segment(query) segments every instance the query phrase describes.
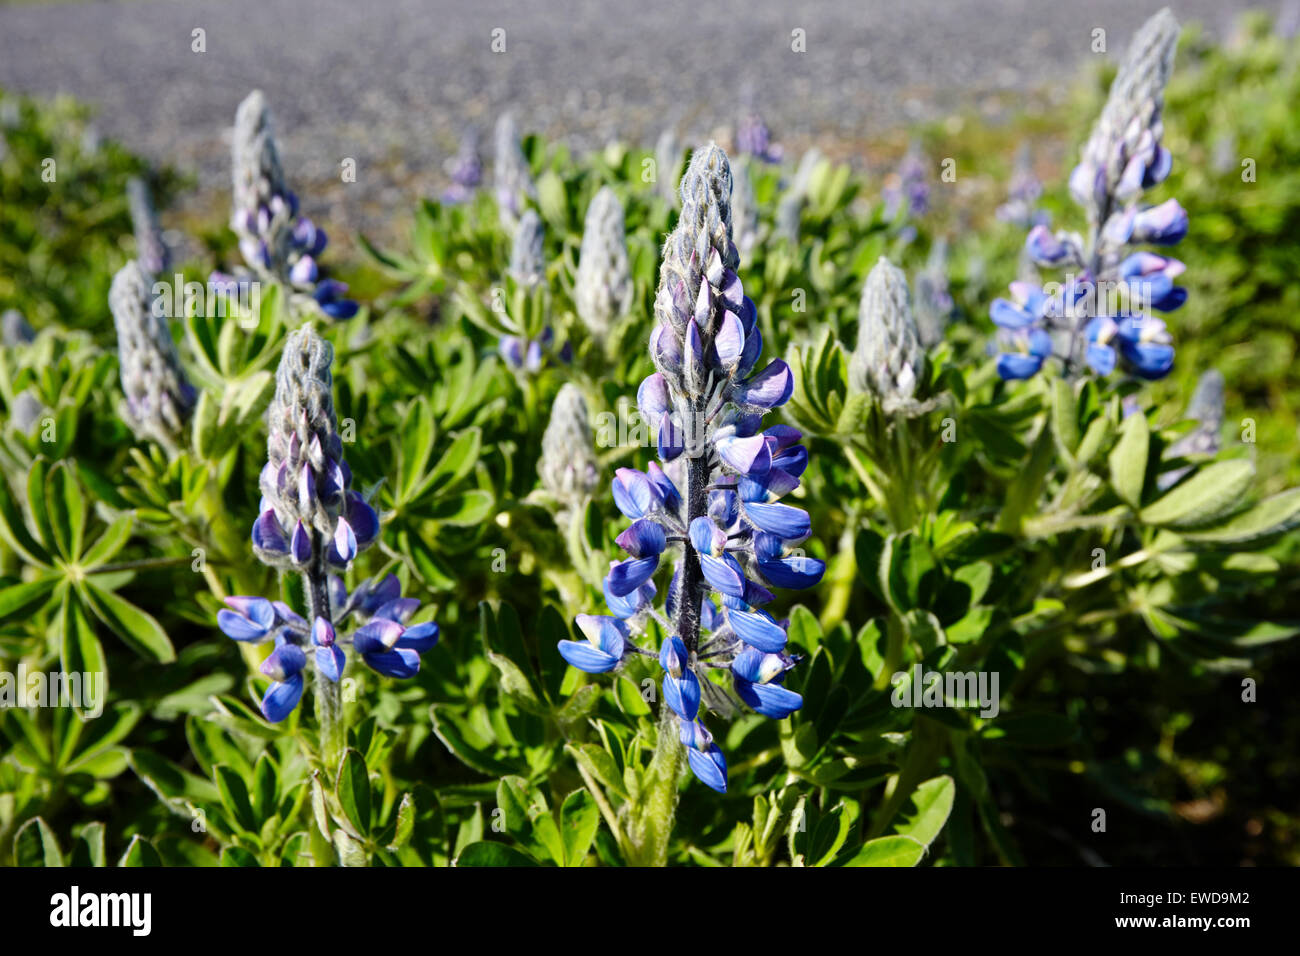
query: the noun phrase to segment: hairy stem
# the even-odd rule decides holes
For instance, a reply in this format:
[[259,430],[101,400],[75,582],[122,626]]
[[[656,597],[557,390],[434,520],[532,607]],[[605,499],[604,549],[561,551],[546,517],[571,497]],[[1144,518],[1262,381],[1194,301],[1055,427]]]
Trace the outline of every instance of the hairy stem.
[[[343,752],[346,733],[339,683],[330,680],[317,668],[313,666],[315,710],[320,738],[320,758],[331,773],[336,769]],[[320,617],[332,623],[326,564],[326,543],[322,535],[313,532],[312,561],[303,577],[305,594],[311,623]]]

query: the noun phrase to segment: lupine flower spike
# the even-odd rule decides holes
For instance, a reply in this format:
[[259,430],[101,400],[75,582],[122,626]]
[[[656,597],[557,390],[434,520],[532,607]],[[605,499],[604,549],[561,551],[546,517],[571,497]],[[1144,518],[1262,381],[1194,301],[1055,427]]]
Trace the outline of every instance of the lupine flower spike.
[[457,154],[447,162],[447,171],[452,183],[443,193],[443,202],[449,204],[460,204],[470,200],[482,182],[483,173],[481,161],[478,150],[478,135],[472,128],[463,137]]
[[1088,236],[1036,224],[1027,236],[1026,251],[1037,265],[1067,270],[1064,280],[1052,289],[1022,279],[1011,285],[1011,299],[995,299],[989,313],[999,329],[998,371],[1004,379],[1028,378],[1040,371],[1047,357],[1058,357],[1071,377],[1088,370],[1105,377],[1121,367],[1139,378],[1156,379],[1170,373],[1175,351],[1164,321],[1152,312],[1172,312],[1186,303],[1187,291],[1174,283],[1185,267],[1181,261],[1137,247],[1174,245],[1186,235],[1189,218],[1175,198],[1153,206],[1141,203],[1142,193],[1166,180],[1173,160],[1161,142],[1164,89],[1171,73],[1180,26],[1166,8],[1141,26],[1113,83],[1105,107],[1070,178],[1070,193],[1087,215]]
[[[798,487],[808,459],[798,431],[784,424],[761,429],[762,415],[789,400],[793,385],[791,371],[779,358],[756,370],[763,347],[753,302],[744,295],[733,234],[730,165],[725,153],[712,143],[694,154],[681,183],[682,214],[665,247],[649,350],[657,370],[642,382],[637,397],[640,414],[654,425],[659,456],[644,472],[620,467],[611,486],[615,503],[631,523],[617,539],[628,558],[612,563],[603,585],[610,615],[581,615],[576,621],[586,640],[560,642],[559,651],[571,665],[594,674],[614,670],[631,654],[656,658],[663,671],[663,704],[672,712],[694,776],[721,793],[727,787],[726,759],[702,719],[704,709],[727,714],[735,704],[710,675],[728,674],[735,696],[760,714],[783,719],[803,704],[800,696],[781,685],[796,659],[786,653],[786,625],[762,609],[773,597],[771,587],[804,588],[816,585],[825,570],[822,561],[790,553],[811,532],[808,514],[778,500]],[[675,551],[674,569],[659,611],[654,577]],[[657,649],[644,646],[646,621],[654,619],[668,635]]]
[[884,215],[886,219],[893,220],[905,211],[908,216],[922,216],[929,210],[930,188],[927,171],[927,161],[918,143],[912,143],[896,170],[886,176],[882,190],[884,202]]
[[674,209],[678,202],[677,186],[679,181],[678,175],[681,169],[681,161],[682,155],[681,146],[674,130],[670,127],[665,129],[658,138],[655,149],[656,177],[656,188],[659,193]]
[[926,357],[911,309],[909,288],[905,274],[882,256],[867,277],[860,302],[857,344],[849,363],[850,384],[855,390],[873,395],[887,415],[904,414],[915,415],[932,407],[917,401],[918,390],[923,385],[926,374]]
[[360,553],[378,541],[379,517],[364,496],[352,488],[352,475],[343,457],[332,396],[332,348],[308,324],[288,335],[277,374],[275,394],[268,412],[268,459],[258,480],[263,499],[252,532],[253,553],[265,564],[302,573],[310,621],[283,604],[258,597],[230,597],[217,619],[219,628],[233,640],[258,643],[272,640],[276,646],[261,668],[272,681],[260,708],[268,721],[281,722],[294,710],[303,694],[305,670],[315,668],[318,694],[341,681],[349,646],[371,670],[402,679],[418,673],[420,655],[437,643],[438,627],[432,622],[409,624],[420,602],[401,597],[399,581],[392,574],[365,582],[349,594],[340,576]]
[[539,475],[543,489],[559,506],[557,522],[564,524],[566,514],[579,512],[591,497],[599,483],[599,475],[587,404],[580,388],[571,382],[561,386],[553,405],[550,418],[542,438],[542,450],[538,465]]
[[[524,210],[514,230],[507,274],[524,294],[523,299],[537,301],[539,309],[545,309],[546,285],[545,236],[543,224],[536,211],[530,208]],[[497,348],[504,362],[514,371],[529,374],[537,373],[551,356],[567,363],[570,357],[570,346],[568,342],[556,350],[554,330],[548,325],[531,333],[524,322],[513,320],[505,324],[516,334],[501,335]],[[511,296],[512,307],[529,309],[518,297]]]
[[800,231],[803,210],[807,204],[814,176],[823,159],[821,152],[814,147],[806,151],[801,159],[794,178],[790,186],[779,202],[776,214],[776,230],[779,235],[793,243],[797,243]]
[[495,129],[494,184],[500,219],[503,228],[508,232],[513,232],[528,200],[536,200],[536,189],[527,160],[521,148],[519,135],[513,113],[507,112],[499,117]]
[[148,274],[158,276],[165,274],[170,265],[170,252],[163,238],[161,229],[147,184],[138,177],[131,177],[127,182],[128,205],[131,217],[138,261]]
[[594,337],[600,339],[607,334],[613,322],[630,310],[633,289],[627,252],[624,222],[624,209],[616,193],[607,186],[601,188],[591,202],[586,215],[574,291],[575,304],[578,316]]
[[[327,244],[327,235],[312,220],[299,214],[299,199],[286,185],[272,128],[269,109],[262,91],[253,91],[241,103],[237,111],[232,146],[233,174],[233,208],[231,226],[238,238],[242,256],[253,278],[270,278],[297,293],[294,302],[310,301],[322,313],[334,319],[350,319],[359,310],[356,302],[342,298],[348,287],[339,281],[321,278],[318,260]],[[250,277],[214,273],[209,282],[227,290]]]
[[117,273],[111,285],[108,300],[117,332],[121,385],[126,398],[124,418],[138,438],[156,442],[173,457],[186,443],[186,424],[197,398],[197,392],[184,375],[166,318],[154,309],[153,279],[133,259]]

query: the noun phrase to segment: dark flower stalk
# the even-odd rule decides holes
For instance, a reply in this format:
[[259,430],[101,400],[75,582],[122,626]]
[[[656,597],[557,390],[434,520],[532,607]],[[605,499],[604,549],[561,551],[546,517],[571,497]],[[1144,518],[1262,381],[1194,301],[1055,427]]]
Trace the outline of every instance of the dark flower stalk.
[[[351,647],[372,670],[389,676],[408,679],[418,673],[421,654],[437,643],[438,627],[432,622],[408,624],[420,602],[401,597],[398,579],[392,574],[365,582],[349,594],[339,573],[349,568],[358,554],[378,541],[379,517],[362,494],[352,489],[352,475],[343,457],[332,398],[332,348],[308,325],[288,335],[276,378],[276,390],[268,412],[268,460],[260,475],[261,505],[252,532],[253,552],[263,563],[302,575],[307,620],[284,603],[257,597],[230,597],[217,619],[221,630],[236,641],[260,642],[273,640],[276,646],[261,668],[272,681],[260,708],[268,721],[281,722],[296,708],[304,688],[304,671],[311,665],[315,675],[316,706],[326,766],[336,762],[344,737],[339,685],[346,664],[345,645]],[[346,637],[343,628],[360,625]]]
[[[797,487],[808,458],[798,431],[784,424],[761,429],[763,414],[789,400],[793,385],[790,369],[779,358],[755,372],[763,345],[753,303],[745,296],[737,271],[739,258],[732,234],[731,168],[725,153],[712,143],[694,154],[681,183],[682,212],[665,246],[649,350],[656,369],[638,388],[638,410],[655,430],[659,460],[644,472],[621,467],[612,485],[615,504],[633,522],[617,539],[629,558],[612,564],[603,584],[610,616],[580,615],[577,622],[588,641],[561,641],[559,651],[571,665],[594,674],[613,670],[632,654],[657,658],[663,670],[663,712],[655,766],[667,765],[674,727],[695,776],[718,792],[726,790],[726,760],[701,718],[701,705],[725,716],[736,706],[709,674],[728,673],[736,696],[754,711],[780,719],[802,706],[801,696],[780,685],[796,659],[785,653],[786,626],[761,608],[774,598],[768,586],[806,588],[819,582],[825,565],[789,550],[811,534],[807,513],[777,500]],[[662,611],[656,608],[653,578],[668,550],[681,548]],[[652,619],[668,634],[656,650],[638,645]]]

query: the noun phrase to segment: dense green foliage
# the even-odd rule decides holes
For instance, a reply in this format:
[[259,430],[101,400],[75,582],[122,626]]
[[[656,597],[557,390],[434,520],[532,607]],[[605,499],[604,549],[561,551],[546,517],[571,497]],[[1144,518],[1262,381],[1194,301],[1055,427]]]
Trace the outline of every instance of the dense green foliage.
[[[532,292],[505,278],[510,246],[488,189],[464,207],[419,202],[408,243],[362,242],[368,257],[343,267],[364,307],[354,320],[315,323],[335,347],[335,400],[358,485],[381,483],[382,543],[361,557],[349,583],[390,570],[433,611],[444,636],[411,682],[351,668],[345,686],[349,747],[339,767],[321,764],[308,707],[278,726],[261,719],[258,651],[225,639],[213,619],[228,594],[276,596],[302,611],[297,586],[254,561],[248,542],[265,454],[264,413],[285,332],[303,320],[273,293],[254,317],[189,314],[172,322],[184,366],[202,392],[187,448],[172,460],[123,425],[108,282],[132,252],[123,183],[142,166],[114,146],[88,144],[76,109],[6,97],[0,172],[0,307],[21,309],[39,334],[0,355],[0,671],[107,672],[107,694],[81,708],[0,708],[0,863],[497,865],[524,864],[884,865],[1006,863],[1300,862],[1294,812],[1300,715],[1283,675],[1294,664],[1296,540],[1297,422],[1295,238],[1300,227],[1300,45],[1253,26],[1249,41],[1223,50],[1186,36],[1165,113],[1175,172],[1156,198],[1177,195],[1189,211],[1188,306],[1171,319],[1180,346],[1175,374],[1159,384],[998,380],[986,354],[988,301],[1016,275],[1023,231],[983,215],[959,225],[946,199],[930,219],[887,218],[873,183],[828,160],[813,175],[797,243],[778,235],[775,212],[793,171],[751,163],[761,239],[740,264],[767,346],[796,370],[795,396],[779,415],[804,431],[812,462],[793,498],[813,516],[807,551],[829,564],[822,584],[774,606],[802,660],[788,680],[806,705],[782,722],[743,715],[714,729],[733,762],[724,797],[654,761],[657,705],[642,696],[655,665],[634,659],[611,678],[571,670],[555,650],[579,613],[602,613],[601,581],[623,525],[607,491],[616,466],[645,468],[651,450],[618,436],[651,363],[645,351],[663,238],[677,215],[645,175],[648,152],[619,146],[578,158],[559,145],[526,139],[546,236],[547,282]],[[847,377],[863,280],[882,254],[916,274],[940,232],[949,235],[954,322],[928,359],[929,412],[893,423]],[[585,210],[606,184],[624,201],[635,304],[602,342],[574,315],[573,288]],[[602,485],[582,511],[562,515],[539,487],[537,461],[552,401],[566,381],[582,387],[594,416]],[[1091,88],[1048,125],[926,133],[926,147],[968,169],[1007,168],[1021,137],[1055,137],[1071,161],[1101,101]],[[1217,456],[1167,457],[1198,374],[1215,366],[1227,376],[1229,400],[1223,450]],[[999,675],[996,715],[964,699],[926,710],[891,705],[894,673],[926,670]],[[531,375],[513,371],[496,355],[501,333],[535,335],[549,325],[574,354]],[[1042,208],[1062,210],[1068,166],[1052,171]],[[42,408],[28,429],[12,413],[26,390]],[[216,262],[189,262],[186,278],[201,280]],[[1258,702],[1243,702],[1243,678],[1258,681]],[[58,180],[41,181],[44,158],[56,157]],[[1244,157],[1255,159],[1256,181],[1242,182]],[[1215,166],[1220,140],[1233,161]]]

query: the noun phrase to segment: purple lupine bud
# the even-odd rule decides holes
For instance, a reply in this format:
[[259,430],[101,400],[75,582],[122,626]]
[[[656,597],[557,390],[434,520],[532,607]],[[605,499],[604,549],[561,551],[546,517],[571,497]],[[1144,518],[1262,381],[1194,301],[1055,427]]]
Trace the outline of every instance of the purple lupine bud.
[[[268,459],[258,482],[267,506],[254,529],[255,551],[264,562],[279,567],[302,566],[318,554],[344,565],[375,540],[378,533],[378,518],[360,495],[350,489],[351,474],[342,458],[342,446],[333,405],[331,365],[333,350],[308,324],[287,337],[276,378],[276,389],[268,413]],[[278,541],[287,537],[287,551],[277,547]]]
[[1171,198],[1163,203],[1139,211],[1133,221],[1132,238],[1133,242],[1144,242],[1161,245],[1172,245],[1181,241],[1186,235],[1189,224],[1187,212],[1176,200]]
[[196,394],[185,378],[160,299],[155,299],[152,279],[136,261],[130,261],[115,276],[107,298],[117,332],[121,387],[126,398],[123,414],[127,423],[139,439],[155,441],[171,456],[175,456],[186,442],[187,423],[195,403]]
[[260,668],[261,673],[276,681],[283,682],[296,675],[301,673],[306,664],[306,657],[302,648],[293,643],[284,643],[277,647],[263,662]]
[[[1136,194],[1134,190],[1149,178],[1156,181],[1167,162],[1166,156],[1157,153],[1165,88],[1171,73],[1180,27],[1167,7],[1148,19],[1134,36],[1123,62],[1113,82],[1104,108],[1083,151],[1083,160],[1071,179],[1071,194],[1086,210],[1091,221],[1099,221],[1110,197],[1122,200]],[[1134,155],[1140,156],[1139,164],[1129,167]]]

